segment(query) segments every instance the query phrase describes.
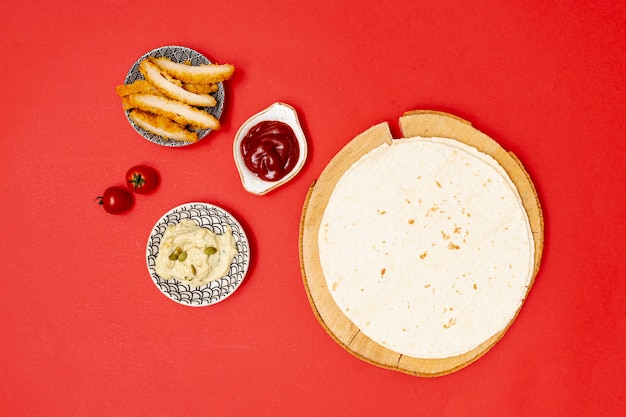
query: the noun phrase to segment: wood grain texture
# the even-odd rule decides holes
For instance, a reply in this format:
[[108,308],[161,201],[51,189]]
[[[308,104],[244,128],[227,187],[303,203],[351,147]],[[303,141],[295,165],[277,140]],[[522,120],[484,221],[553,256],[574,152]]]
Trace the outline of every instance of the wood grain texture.
[[[375,147],[393,140],[387,123],[381,123],[370,128],[356,137],[335,155],[316,181],[310,187],[303,208],[300,227],[300,264],[305,289],[314,313],[320,323],[332,338],[341,346],[356,357],[377,366],[413,375],[426,377],[446,375],[464,367],[478,359],[499,341],[515,318],[510,322],[506,328],[467,353],[442,359],[415,358],[397,353],[378,344],[362,333],[343,313],[335,303],[328,289],[319,259],[318,236],[324,211],[337,182],[352,164]],[[544,228],[542,212],[535,188],[528,174],[516,156],[503,149],[497,142],[473,127],[469,122],[448,113],[425,110],[407,111],[399,120],[401,131],[405,138],[418,136],[451,138],[472,146],[496,159],[506,171],[517,188],[529,218],[535,246],[534,273],[526,295],[532,286],[540,265],[544,241]]]

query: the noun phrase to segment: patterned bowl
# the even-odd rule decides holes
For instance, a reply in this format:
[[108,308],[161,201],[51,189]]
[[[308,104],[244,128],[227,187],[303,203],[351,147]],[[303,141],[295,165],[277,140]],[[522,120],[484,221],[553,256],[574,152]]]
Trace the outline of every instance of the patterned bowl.
[[[198,52],[188,48],[180,46],[163,46],[147,53],[140,57],[131,67],[124,81],[124,84],[130,84],[139,79],[145,79],[139,70],[139,63],[149,56],[157,58],[162,57],[166,57],[178,63],[188,62],[194,65],[208,64],[212,62],[203,55]],[[149,132],[136,125],[128,116],[129,111],[125,111],[126,117],[133,128],[142,136],[146,139],[157,144],[169,147],[177,147],[190,145],[196,142],[186,142],[170,140]],[[212,107],[201,107],[200,109],[207,111],[219,120],[223,110],[225,97],[225,93],[223,83],[218,83],[218,90],[212,94],[218,103]],[[195,131],[198,135],[198,141],[207,136],[211,131],[211,129],[199,129]]]
[[[232,295],[239,287],[247,273],[250,262],[250,249],[249,242],[244,230],[240,224],[230,213],[219,207],[210,204],[199,202],[192,202],[175,207],[163,215],[154,226],[150,234],[146,250],[146,258],[148,270],[153,281],[157,288],[170,299],[183,305],[199,307],[212,305],[220,302]],[[234,238],[238,253],[232,261],[228,275],[199,287],[193,287],[186,283],[172,279],[164,281],[155,271],[155,262],[163,236],[168,226],[179,222],[183,219],[190,219],[200,226],[208,229],[217,234],[222,234],[229,225]]]

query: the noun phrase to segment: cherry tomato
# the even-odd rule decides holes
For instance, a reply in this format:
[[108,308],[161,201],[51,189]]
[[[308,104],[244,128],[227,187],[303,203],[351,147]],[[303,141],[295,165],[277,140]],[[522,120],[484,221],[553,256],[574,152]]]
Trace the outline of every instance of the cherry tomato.
[[156,188],[158,181],[158,174],[153,168],[141,165],[137,165],[129,169],[126,174],[126,183],[129,189],[134,192],[140,194],[144,194],[148,193]]
[[96,198],[96,202],[101,205],[102,205],[105,211],[111,214],[120,214],[130,209],[133,203],[133,196],[127,189],[116,186],[106,188],[102,196]]

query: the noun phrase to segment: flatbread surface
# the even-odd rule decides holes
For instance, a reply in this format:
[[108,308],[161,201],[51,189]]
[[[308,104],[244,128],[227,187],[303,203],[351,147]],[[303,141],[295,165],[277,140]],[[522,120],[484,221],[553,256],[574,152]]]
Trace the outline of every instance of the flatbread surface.
[[472,147],[453,139],[413,137],[379,145],[356,161],[339,179],[324,211],[318,236],[319,258],[329,292],[340,310],[369,338],[392,351],[415,358],[444,358],[469,352],[505,328],[517,314],[533,278],[534,262],[534,242],[527,214],[514,184],[496,160]]

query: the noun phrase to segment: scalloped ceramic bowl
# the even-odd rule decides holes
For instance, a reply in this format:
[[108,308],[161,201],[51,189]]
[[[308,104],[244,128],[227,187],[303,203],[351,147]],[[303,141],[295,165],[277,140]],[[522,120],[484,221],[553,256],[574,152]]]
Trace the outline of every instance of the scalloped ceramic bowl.
[[[213,305],[226,299],[239,288],[247,274],[250,262],[250,247],[248,238],[242,226],[229,212],[217,206],[202,202],[190,202],[171,209],[160,218],[151,231],[146,248],[146,261],[149,273],[153,282],[162,293],[172,300],[185,306],[200,307]],[[228,226],[233,234],[238,253],[231,263],[229,273],[225,276],[199,287],[192,287],[187,283],[173,279],[167,280],[162,279],[156,272],[155,267],[160,245],[168,226],[179,223],[183,219],[193,220],[197,225],[208,229],[217,234],[222,234]]]
[[[305,135],[299,121],[296,110],[292,107],[282,102],[275,102],[267,108],[248,119],[239,129],[235,137],[233,149],[235,164],[239,172],[244,189],[252,194],[263,195],[285,184],[295,177],[303,167],[307,157],[308,147]],[[240,150],[241,142],[251,128],[263,121],[280,121],[290,126],[293,130],[299,145],[299,158],[294,168],[284,177],[277,181],[265,181],[247,168]]]
[[[192,49],[182,46],[170,45],[157,48],[141,56],[132,66],[128,72],[125,79],[124,84],[130,84],[139,79],[145,79],[139,70],[139,63],[148,57],[166,57],[178,63],[188,62],[192,65],[210,64],[211,62],[207,57]],[[144,138],[156,144],[168,147],[182,147],[191,145],[198,142],[188,142],[168,140],[160,136],[147,131],[135,124],[128,115],[130,111],[126,110],[125,115],[132,127]],[[217,102],[216,106],[199,108],[209,113],[219,120],[222,114],[224,106],[225,94],[223,83],[221,81],[218,85],[218,91],[212,94],[215,98]],[[213,130],[209,129],[197,129],[198,141],[206,137]]]

